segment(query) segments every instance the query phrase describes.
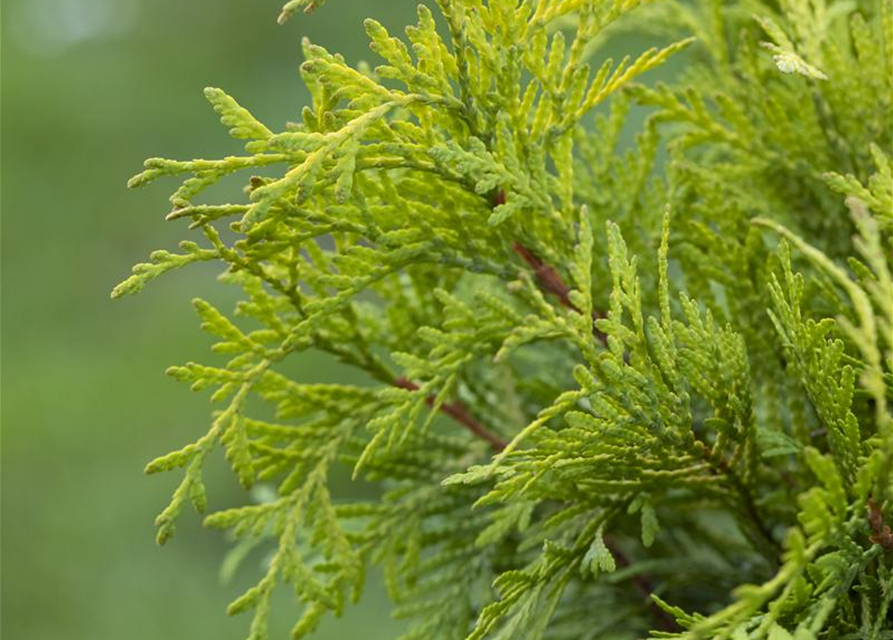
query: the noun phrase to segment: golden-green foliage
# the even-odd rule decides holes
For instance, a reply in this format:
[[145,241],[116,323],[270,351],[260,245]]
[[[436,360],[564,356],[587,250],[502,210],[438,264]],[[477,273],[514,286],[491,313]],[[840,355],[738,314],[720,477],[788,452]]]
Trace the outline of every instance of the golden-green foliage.
[[[313,97],[300,122],[272,131],[219,88],[205,94],[245,153],[216,160],[149,160],[130,186],[183,174],[168,219],[189,221],[204,243],[183,242],[181,254],[158,251],[112,294],[134,293],[162,273],[202,260],[223,263],[223,278],[245,292],[233,319],[201,300],[194,302],[204,329],[219,339],[213,350],[226,358],[213,365],[187,364],[169,372],[222,405],[208,431],[193,443],[149,463],[148,473],[183,468],[183,480],[157,521],[159,542],[168,540],[185,505],[206,509],[203,463],[219,444],[242,485],[274,484],[275,498],[206,516],[207,526],[232,530],[243,546],[271,544],[273,555],[261,580],[229,607],[231,613],[253,610],[250,640],[265,640],[272,592],[290,584],[303,608],[292,634],[299,638],[360,596],[369,566],[382,567],[398,617],[412,620],[405,638],[450,640],[675,637],[785,640],[893,638],[893,190],[890,161],[893,150],[893,4],[888,0],[797,0],[730,2],[715,0],[438,0],[441,19],[424,6],[402,40],[371,19],[365,27],[381,66],[350,68],[341,57],[305,41],[301,73]],[[321,350],[368,374],[374,386],[300,384],[280,372],[281,363],[307,349]],[[330,493],[329,477],[340,464],[382,488],[381,499],[346,503]],[[666,44],[619,61],[600,58],[605,41],[633,31]],[[248,179],[243,202],[203,204],[202,190],[233,174],[264,170]],[[674,55],[682,70],[670,84],[647,84],[647,72]],[[249,416],[254,397],[274,407],[273,422]],[[321,0],[288,2],[280,18],[322,6]],[[641,128],[633,145],[621,145],[623,126]],[[633,106],[647,115],[640,125],[628,116]]]

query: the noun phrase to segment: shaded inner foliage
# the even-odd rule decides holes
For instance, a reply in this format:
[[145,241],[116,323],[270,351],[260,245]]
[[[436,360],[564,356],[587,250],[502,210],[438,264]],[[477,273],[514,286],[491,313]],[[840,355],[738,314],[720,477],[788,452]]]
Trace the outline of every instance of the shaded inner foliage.
[[[402,40],[369,19],[366,30],[381,66],[350,68],[340,56],[305,42],[301,74],[313,97],[301,120],[275,133],[219,88],[205,94],[244,153],[215,160],[149,159],[131,186],[182,175],[168,219],[188,221],[200,240],[154,254],[112,293],[130,294],[165,272],[202,260],[224,263],[222,279],[245,292],[232,316],[196,299],[203,328],[218,338],[215,364],[188,363],[169,372],[196,390],[210,389],[219,408],[204,436],[148,464],[149,473],[182,468],[184,479],[157,520],[159,542],[168,541],[185,506],[206,509],[203,464],[219,445],[244,487],[264,482],[277,488],[272,499],[207,515],[207,526],[234,531],[242,550],[263,544],[274,550],[259,582],[229,606],[231,613],[253,611],[249,639],[264,640],[273,590],[288,584],[302,605],[293,636],[301,637],[360,597],[369,566],[381,567],[398,617],[411,620],[404,640],[659,638],[893,639],[893,279],[893,180],[890,166],[893,11],[890,0],[798,0],[721,2],[717,0],[438,0],[439,18],[423,5]],[[300,383],[282,374],[281,363],[307,349],[322,350],[369,375],[372,386]],[[382,488],[381,499],[347,503],[331,495],[329,477],[340,464]],[[271,173],[277,177],[250,176],[241,203],[205,203],[201,192],[231,174]],[[619,61],[603,58],[603,43],[633,32],[666,44]],[[674,55],[683,71],[669,84],[648,84],[648,72]],[[248,399],[257,397],[276,409],[271,422],[249,416]],[[321,0],[291,0],[279,19],[322,6]],[[633,145],[620,145],[623,126],[640,128]],[[647,114],[641,126],[629,117],[633,106]]]

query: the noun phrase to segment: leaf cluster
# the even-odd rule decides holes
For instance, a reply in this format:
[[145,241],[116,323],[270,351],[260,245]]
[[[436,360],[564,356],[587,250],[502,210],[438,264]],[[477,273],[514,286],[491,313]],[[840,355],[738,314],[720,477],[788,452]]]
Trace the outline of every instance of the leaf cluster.
[[[216,364],[187,363],[168,372],[219,404],[208,429],[193,442],[148,464],[148,473],[182,469],[183,479],[157,520],[159,543],[168,541],[184,508],[208,509],[202,468],[218,445],[244,488],[268,488],[255,503],[210,513],[204,522],[237,538],[227,572],[259,546],[271,549],[258,582],[229,606],[230,613],[253,612],[249,640],[266,640],[273,591],[287,585],[302,605],[291,635],[301,638],[361,596],[369,568],[381,568],[398,617],[410,620],[404,640],[703,638],[793,640],[893,639],[893,110],[893,4],[888,0],[792,0],[721,3],[717,0],[438,0],[439,19],[424,4],[401,39],[370,18],[365,27],[379,66],[349,66],[343,58],[305,40],[301,74],[313,98],[298,121],[274,132],[221,89],[206,89],[208,101],[245,152],[215,160],[148,159],[132,187],[179,175],[168,220],[187,220],[202,242],[184,241],[181,254],[158,250],[112,293],[132,294],[163,273],[203,260],[223,264],[221,279],[243,291],[232,315],[195,300],[203,329],[215,337]],[[364,374],[368,385],[316,384],[289,377],[286,365],[308,350],[323,352]],[[605,44],[632,31],[666,44],[617,61],[604,56]],[[342,468],[379,489],[378,498],[346,500],[332,489]],[[206,203],[202,194],[210,185],[249,173],[241,202]],[[671,59],[682,70],[666,83],[648,83],[649,71]],[[280,20],[324,2],[296,0],[285,5]]]

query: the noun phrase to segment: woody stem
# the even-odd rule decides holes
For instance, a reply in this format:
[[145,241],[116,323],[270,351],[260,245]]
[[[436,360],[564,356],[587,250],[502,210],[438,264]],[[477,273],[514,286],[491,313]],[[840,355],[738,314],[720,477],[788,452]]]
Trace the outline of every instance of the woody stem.
[[[474,435],[486,441],[497,452],[502,451],[508,443],[488,430],[472,416],[464,404],[458,401],[443,403],[440,407],[440,411],[452,418]],[[394,386],[412,391],[419,390],[419,385],[404,377],[399,377],[393,381]],[[426,399],[427,404],[433,407],[435,402],[435,395],[429,395]]]

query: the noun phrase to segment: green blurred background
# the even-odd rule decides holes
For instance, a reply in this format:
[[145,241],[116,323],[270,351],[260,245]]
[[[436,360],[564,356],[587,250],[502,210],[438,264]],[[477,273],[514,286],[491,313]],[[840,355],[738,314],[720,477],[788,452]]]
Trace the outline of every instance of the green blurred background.
[[[211,408],[205,395],[195,395],[162,374],[166,366],[191,360],[209,361],[208,340],[199,330],[188,300],[197,294],[225,304],[232,293],[214,283],[215,268],[195,268],[160,280],[136,297],[112,303],[109,289],[154,248],[172,248],[187,234],[185,224],[163,222],[172,181],[131,193],[124,185],[146,156],[213,157],[239,151],[201,95],[206,84],[223,87],[274,129],[297,117],[306,98],[297,73],[302,36],[344,53],[348,60],[370,59],[361,19],[372,14],[395,32],[413,20],[416,0],[339,0],[310,16],[299,16],[281,28],[275,22],[281,0],[5,0],[2,5],[2,630],[5,640],[170,640],[210,638],[240,640],[247,635],[248,617],[226,618],[225,605],[258,576],[260,558],[252,558],[231,584],[223,584],[217,574],[228,543],[219,532],[203,530],[192,512],[184,517],[176,538],[163,549],[155,546],[152,521],[178,480],[178,474],[147,478],[140,472],[148,459],[196,439],[207,426]],[[374,576],[361,604],[339,621],[327,621],[318,638],[391,638],[400,626],[390,620],[388,604]],[[209,477],[211,508],[225,508],[246,500],[219,461]],[[297,613],[289,593],[283,593],[277,606],[273,638],[284,638]],[[326,362],[304,362],[308,380],[340,377]]]

